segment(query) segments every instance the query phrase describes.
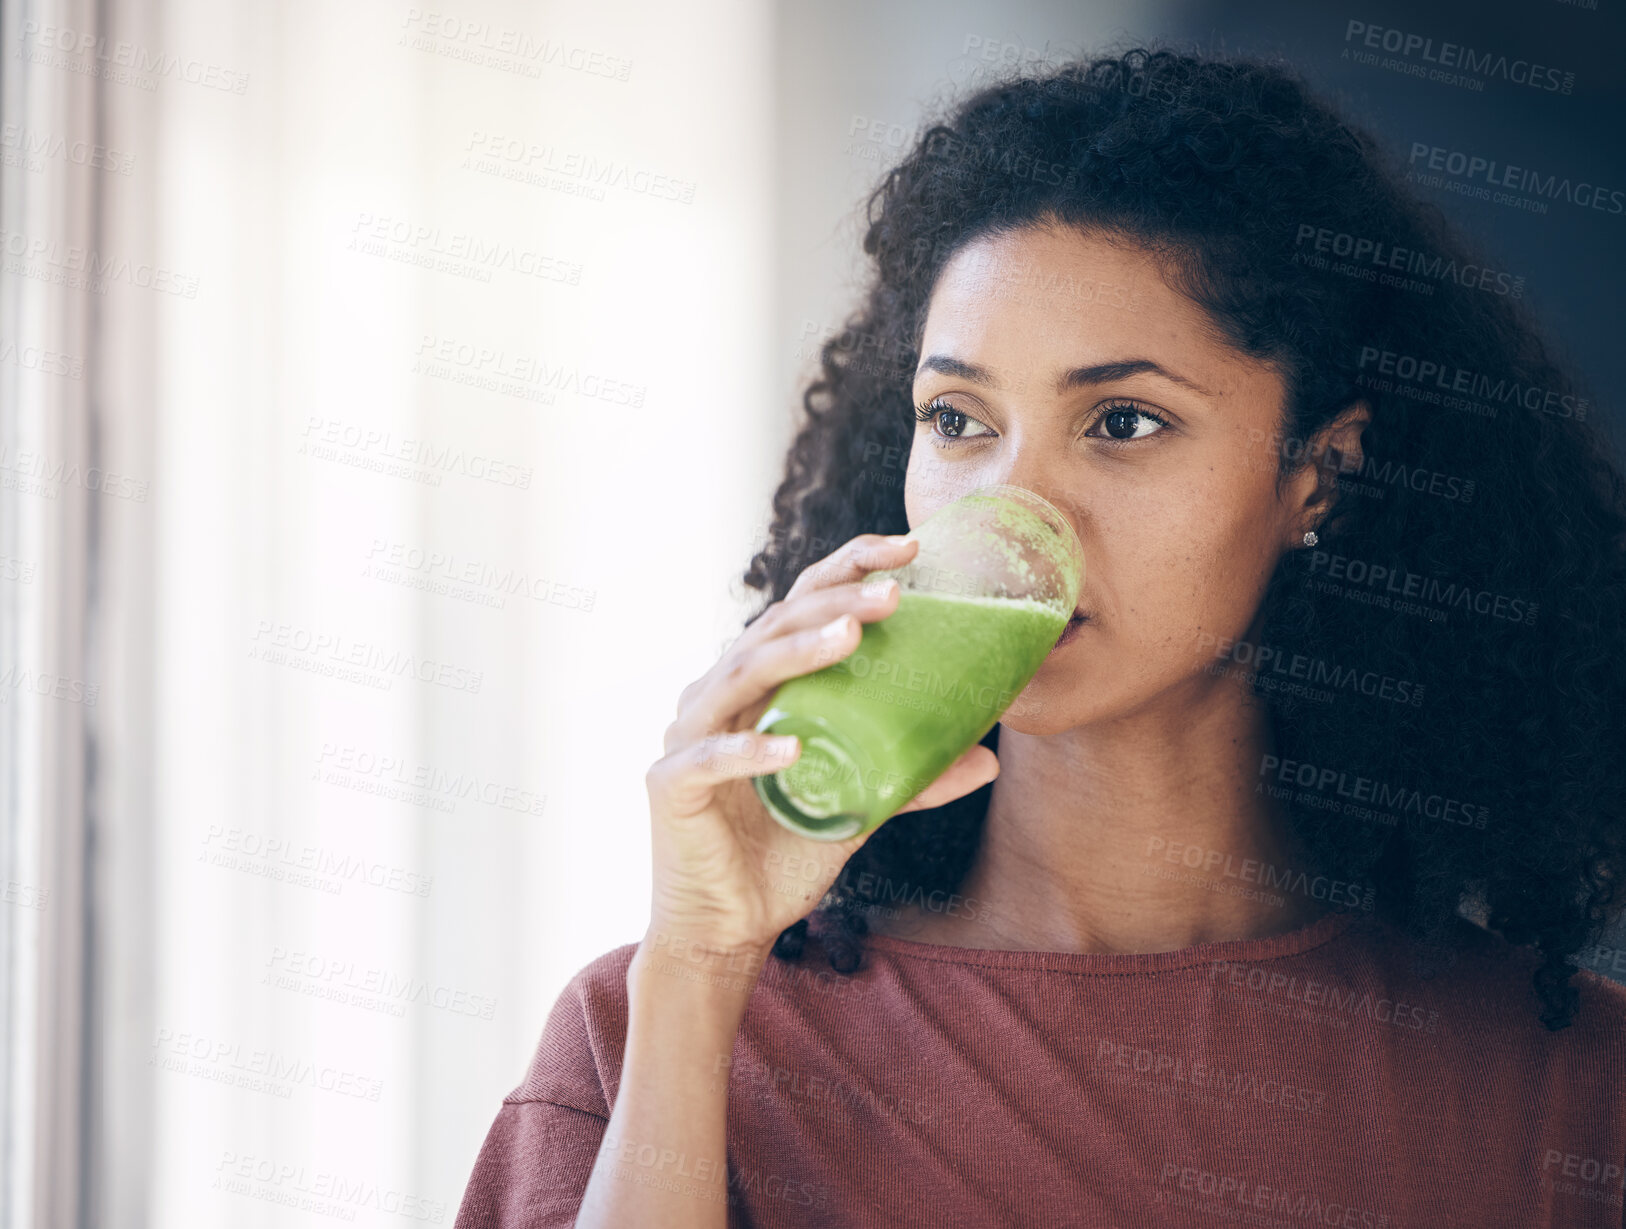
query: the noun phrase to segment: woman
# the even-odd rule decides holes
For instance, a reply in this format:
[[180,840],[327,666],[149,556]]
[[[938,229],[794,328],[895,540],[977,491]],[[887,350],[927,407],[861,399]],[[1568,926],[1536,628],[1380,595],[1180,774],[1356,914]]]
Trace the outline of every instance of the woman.
[[[1411,200],[1377,147],[1277,66],[1138,51],[984,89],[928,130],[873,194],[865,243],[874,283],[848,333],[827,343],[775,503],[774,536],[745,574],[771,601],[711,670],[684,690],[649,784],[655,887],[649,933],[589,964],[560,995],[524,1083],[504,1102],[465,1194],[459,1226],[986,1225],[1621,1225],[1626,1163],[1626,990],[1574,964],[1620,910],[1626,496],[1582,401],[1521,309],[1521,278],[1465,252],[1434,207]],[[899,595],[860,578],[914,557],[908,530],[956,495],[995,480],[1033,488],[1068,513],[1088,560],[1079,613],[1002,723],[869,839],[811,843],[770,820],[748,783],[798,754],[750,731],[776,685],[854,651],[862,623],[887,617]],[[816,561],[803,544],[845,543]]]

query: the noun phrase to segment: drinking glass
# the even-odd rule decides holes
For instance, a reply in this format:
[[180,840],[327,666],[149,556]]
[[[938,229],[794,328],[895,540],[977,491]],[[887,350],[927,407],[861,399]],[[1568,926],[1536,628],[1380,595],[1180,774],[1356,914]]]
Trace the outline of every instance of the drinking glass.
[[800,738],[802,751],[794,765],[754,778],[754,787],[769,813],[787,828],[815,839],[839,840],[874,829],[897,812],[989,731],[1036,673],[1075,611],[1083,578],[1083,549],[1066,515],[1031,490],[993,483],[946,504],[910,533],[921,545],[908,565],[869,572],[864,578],[895,576],[902,592],[895,612],[863,626],[860,644],[850,655],[826,668],[788,680],[777,689],[755,730]]

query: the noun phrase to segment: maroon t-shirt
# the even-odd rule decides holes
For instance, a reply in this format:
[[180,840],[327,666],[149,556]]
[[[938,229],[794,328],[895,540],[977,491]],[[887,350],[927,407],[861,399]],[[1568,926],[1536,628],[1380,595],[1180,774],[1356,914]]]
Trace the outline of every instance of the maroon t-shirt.
[[[749,1002],[731,1057],[717,1056],[717,1079],[728,1081],[727,1168],[628,1146],[619,1159],[628,1172],[728,1202],[730,1226],[1339,1226],[1361,1229],[1626,1225],[1626,988],[1582,970],[1576,1023],[1554,1034],[1544,1029],[1529,978],[1535,958],[1464,921],[1456,960],[1419,971],[1410,941],[1372,917],[1336,912],[1288,934],[1136,956],[977,950],[872,935],[861,970],[849,977],[832,973],[814,942],[797,966],[771,958]],[[474,1165],[456,1229],[572,1226],[616,1097],[626,1031],[630,943],[593,960],[560,994],[523,1083],[504,1100]]]

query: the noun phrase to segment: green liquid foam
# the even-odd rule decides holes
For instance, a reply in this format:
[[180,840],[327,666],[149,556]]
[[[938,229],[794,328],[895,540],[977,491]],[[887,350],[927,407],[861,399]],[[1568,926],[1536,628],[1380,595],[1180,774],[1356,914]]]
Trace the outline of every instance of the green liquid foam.
[[893,615],[864,625],[860,645],[847,658],[815,673],[791,679],[779,688],[757,729],[800,736],[804,748],[797,762],[775,775],[771,787],[760,777],[757,788],[772,810],[800,812],[792,817],[836,839],[876,826],[910,800],[987,733],[1037,671],[1067,623],[1072,610],[1031,600],[954,596],[905,590]]
[[1062,533],[1027,505],[1001,496],[971,495],[960,500],[963,505],[987,508],[992,512],[993,520],[971,535],[981,550],[1000,560],[1012,579],[1030,593],[1040,592],[1035,587],[1035,575],[1046,574],[1077,587],[1081,574],[1082,561],[1076,553],[1076,538]]

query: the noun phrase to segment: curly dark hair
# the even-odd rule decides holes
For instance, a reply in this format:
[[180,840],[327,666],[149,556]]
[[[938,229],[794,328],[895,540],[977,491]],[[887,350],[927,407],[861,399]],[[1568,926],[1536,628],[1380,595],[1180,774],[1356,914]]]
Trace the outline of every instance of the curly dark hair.
[[[1378,913],[1439,953],[1466,907],[1511,944],[1537,949],[1534,989],[1549,1029],[1565,1028],[1576,1010],[1575,957],[1618,913],[1626,771],[1626,487],[1575,379],[1561,369],[1523,303],[1523,280],[1474,256],[1436,207],[1406,192],[1397,162],[1282,63],[1140,48],[993,83],[945,107],[868,197],[863,249],[873,261],[866,298],[840,335],[826,339],[776,495],[768,541],[749,562],[744,584],[777,602],[804,568],[856,534],[907,532],[902,475],[914,433],[912,382],[931,289],[946,260],[970,240],[1048,221],[1126,237],[1158,258],[1170,285],[1206,309],[1221,336],[1246,354],[1276,363],[1287,385],[1285,419],[1273,444],[1279,484],[1309,460],[1300,446],[1357,399],[1371,406],[1359,476],[1342,477],[1317,549],[1285,551],[1264,597],[1262,643],[1313,659],[1372,664],[1421,686],[1426,704],[1397,706],[1347,692],[1320,704],[1253,684],[1270,711],[1281,759],[1393,784],[1409,799],[1454,800],[1484,826],[1411,813],[1374,822],[1314,807],[1314,787],[1286,803],[1294,830],[1321,871],[1374,886]],[[838,972],[859,967],[867,912],[896,891],[951,892],[963,881],[980,844],[991,784],[947,805],[892,817],[851,858],[817,910],[779,935],[775,956],[799,961],[810,925]],[[1388,599],[1396,577],[1423,605]]]

